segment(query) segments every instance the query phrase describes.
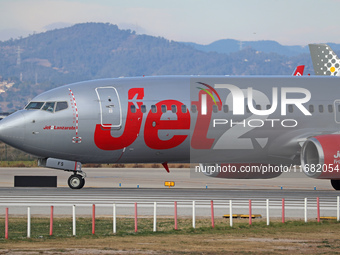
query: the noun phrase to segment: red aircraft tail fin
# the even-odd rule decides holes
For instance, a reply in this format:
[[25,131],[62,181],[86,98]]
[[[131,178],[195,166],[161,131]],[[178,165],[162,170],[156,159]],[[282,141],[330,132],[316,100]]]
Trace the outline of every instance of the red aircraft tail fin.
[[296,67],[292,75],[295,76],[302,76],[303,74],[305,65],[300,65]]

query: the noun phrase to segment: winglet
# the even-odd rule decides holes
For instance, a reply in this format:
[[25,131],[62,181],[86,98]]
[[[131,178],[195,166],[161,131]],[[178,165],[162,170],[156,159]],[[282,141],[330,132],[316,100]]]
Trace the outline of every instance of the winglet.
[[168,165],[168,163],[167,162],[163,162],[162,164],[165,169],[169,174],[170,171]]

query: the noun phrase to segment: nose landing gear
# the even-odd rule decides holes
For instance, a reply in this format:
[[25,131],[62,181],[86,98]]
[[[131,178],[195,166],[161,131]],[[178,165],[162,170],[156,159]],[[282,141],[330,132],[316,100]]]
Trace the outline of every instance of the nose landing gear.
[[45,167],[62,170],[74,173],[70,176],[68,180],[68,186],[72,189],[80,189],[84,187],[85,181],[86,173],[81,170],[81,166],[82,166],[81,162],[67,160],[52,158],[40,158],[38,161],[38,165],[44,167]]

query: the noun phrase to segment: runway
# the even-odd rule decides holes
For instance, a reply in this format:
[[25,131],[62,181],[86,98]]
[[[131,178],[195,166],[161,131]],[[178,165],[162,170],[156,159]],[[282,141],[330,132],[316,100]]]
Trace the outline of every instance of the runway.
[[[265,215],[265,205],[266,199],[270,199],[271,217],[280,217],[282,197],[286,202],[287,217],[303,218],[304,199],[308,197],[308,217],[316,218],[316,197],[320,198],[322,210],[322,215],[336,215],[336,205],[337,197],[340,193],[332,189],[328,181],[301,177],[295,178],[288,176],[265,180],[241,180],[219,179],[204,176],[192,177],[188,169],[172,169],[169,175],[164,169],[115,169],[103,168],[84,169],[87,174],[85,187],[80,190],[72,190],[67,187],[66,181],[70,174],[62,171],[46,169],[18,168],[0,169],[1,179],[0,184],[0,216],[4,214],[4,208],[9,207],[12,214],[24,216],[29,205],[32,209],[32,214],[48,216],[51,204],[55,206],[55,215],[70,215],[74,204],[77,208],[77,215],[87,216],[91,214],[92,203],[97,205],[96,215],[108,216],[112,214],[112,205],[116,204],[118,214],[122,216],[132,216],[134,212],[134,202],[138,203],[138,211],[140,215],[148,216],[152,215],[154,202],[157,202],[157,214],[165,216],[173,215],[174,200],[178,202],[179,214],[183,216],[190,216],[192,212],[192,201],[196,202],[197,216],[206,217],[210,215],[210,200],[214,201],[216,218],[228,213],[229,207],[229,201],[233,200],[234,213],[239,212],[245,214],[248,210],[248,201],[252,200],[254,213]],[[58,175],[58,188],[13,188],[14,175]],[[175,181],[175,187],[169,188],[164,186],[164,181]]]
[[[204,189],[208,186],[208,189],[248,190],[275,190],[280,189],[299,190],[310,191],[314,190],[333,191],[329,180],[321,180],[309,178],[302,173],[298,173],[282,174],[279,178],[269,179],[225,179],[208,177],[203,174],[192,174],[189,169],[183,168],[171,169],[169,174],[162,168],[93,168],[83,168],[87,175],[84,188],[135,188],[138,186],[141,188],[165,188],[164,181],[174,181],[176,186],[170,189],[186,189],[190,188]],[[44,168],[0,168],[0,187],[14,187],[14,175],[25,175],[48,176],[57,176],[58,180],[58,187],[68,187],[67,180],[72,173],[59,170]],[[255,192],[248,192],[251,194]]]

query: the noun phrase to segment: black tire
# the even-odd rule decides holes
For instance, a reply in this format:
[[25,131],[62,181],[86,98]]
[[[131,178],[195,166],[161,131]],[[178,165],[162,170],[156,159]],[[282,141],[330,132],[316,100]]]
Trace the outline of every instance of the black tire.
[[334,189],[336,190],[340,190],[340,180],[331,180],[331,184]]
[[83,188],[84,184],[85,184],[85,180],[82,176],[78,174],[73,174],[75,175],[71,175],[68,180],[68,184],[71,189],[79,189]]

